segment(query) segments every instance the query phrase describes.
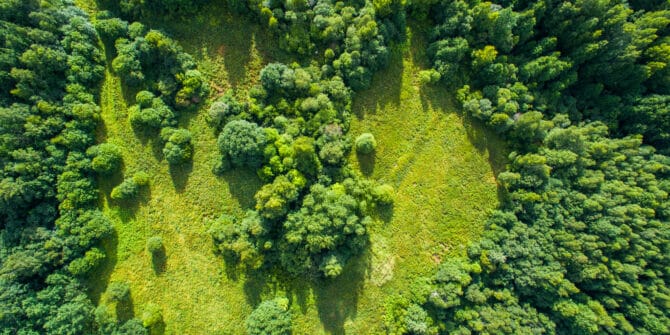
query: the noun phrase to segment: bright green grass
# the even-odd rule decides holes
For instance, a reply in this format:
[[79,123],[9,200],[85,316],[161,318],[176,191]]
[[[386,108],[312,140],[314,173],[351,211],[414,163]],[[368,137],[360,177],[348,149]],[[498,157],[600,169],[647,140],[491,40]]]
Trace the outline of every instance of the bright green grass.
[[396,190],[394,208],[371,233],[372,243],[362,289],[357,299],[357,312],[352,313],[353,322],[345,322],[343,329],[348,334],[382,333],[384,303],[389,296],[404,291],[419,277],[432,275],[440,261],[464,254],[465,245],[480,236],[486,216],[498,203],[496,183],[492,165],[499,169],[504,163],[501,144],[490,134],[485,134],[458,113],[453,96],[442,87],[421,87],[417,77],[419,71],[427,68],[425,51],[426,43],[417,35],[409,38],[411,44],[398,49],[393,53],[389,67],[376,75],[371,88],[358,94],[354,101],[353,109],[356,114],[350,132],[353,138],[364,132],[374,133],[378,145],[373,157],[351,155],[351,162],[371,178],[394,186]]
[[[165,325],[155,333],[176,334],[244,334],[244,320],[260,299],[283,293],[289,297],[294,318],[294,334],[368,334],[383,333],[384,304],[388,296],[401,292],[418,277],[431,274],[441,259],[462,254],[464,245],[480,234],[487,211],[497,206],[496,187],[490,162],[499,167],[502,160],[489,158],[488,148],[497,146],[457,113],[449,94],[444,89],[420,87],[415,74],[425,66],[424,42],[414,37],[411,44],[394,53],[389,68],[376,75],[371,88],[359,94],[354,101],[355,120],[352,125],[352,136],[367,131],[375,134],[379,146],[373,158],[359,160],[353,154],[350,160],[372,178],[392,184],[397,190],[394,209],[381,216],[372,229],[370,250],[347,266],[343,275],[335,280],[314,285],[302,280],[285,281],[267,276],[246,279],[229,272],[221,258],[212,252],[212,243],[207,230],[207,221],[223,213],[240,214],[253,205],[253,195],[260,184],[254,173],[237,171],[220,178],[210,172],[217,156],[215,135],[206,124],[203,111],[184,116],[181,126],[193,132],[195,150],[193,164],[171,171],[165,161],[160,159],[160,148],[153,140],[137,137],[128,123],[124,93],[119,78],[108,71],[101,92],[103,125],[98,134],[99,140],[112,142],[123,148],[126,176],[143,169],[152,175],[151,185],[137,203],[117,203],[109,198],[109,192],[122,178],[101,179],[101,206],[114,222],[115,236],[103,244],[109,255],[108,262],[91,277],[91,295],[101,304],[107,304],[103,292],[110,281],[127,281],[131,287],[132,303],[115,307],[121,320],[140,315],[149,303],[162,307]],[[188,22],[150,20],[149,27],[163,29],[178,40],[197,60],[200,68],[211,80],[213,97],[232,87],[241,95],[254,84],[263,65],[272,60],[288,60],[272,47],[274,41],[259,31],[258,25],[223,14],[223,9],[213,6]],[[166,258],[154,265],[145,249],[146,240],[153,235],[162,236],[166,250]],[[91,12],[97,10],[91,0],[80,0],[77,4]]]

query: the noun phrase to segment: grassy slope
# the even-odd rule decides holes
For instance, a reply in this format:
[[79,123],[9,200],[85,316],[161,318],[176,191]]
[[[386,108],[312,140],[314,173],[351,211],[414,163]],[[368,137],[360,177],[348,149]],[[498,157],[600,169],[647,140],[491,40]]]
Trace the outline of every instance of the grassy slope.
[[479,237],[487,213],[498,205],[497,194],[493,170],[504,166],[503,145],[491,134],[485,134],[475,125],[458,113],[453,96],[442,87],[421,86],[417,77],[418,72],[428,67],[425,52],[427,43],[420,37],[426,34],[416,32],[407,45],[393,53],[389,67],[376,75],[371,88],[358,94],[354,101],[353,109],[356,114],[350,132],[353,138],[363,132],[374,133],[378,145],[373,157],[362,157],[352,153],[351,162],[371,178],[393,185],[396,190],[394,209],[372,233],[368,269],[358,303],[356,322],[345,324],[346,333],[357,334],[381,332],[383,305],[387,296],[403,291],[418,277],[432,274],[440,260],[463,254],[466,243]]
[[[109,262],[92,277],[92,295],[106,305],[103,292],[110,281],[127,281],[131,284],[132,304],[116,307],[120,318],[139,317],[148,303],[162,306],[165,323],[163,331],[168,334],[243,334],[243,320],[260,298],[282,291],[291,298],[295,334],[345,333],[362,334],[382,332],[384,303],[387,296],[399,292],[417,277],[431,273],[439,259],[461,253],[463,244],[478,235],[486,210],[496,206],[495,184],[484,137],[458,115],[444,90],[419,88],[415,74],[426,65],[415,62],[425,58],[423,54],[397,51],[388,69],[376,75],[372,88],[359,94],[353,105],[358,116],[352,125],[352,134],[368,131],[375,133],[379,145],[373,162],[368,159],[360,165],[373,178],[393,184],[398,189],[394,211],[378,221],[371,236],[372,249],[350,265],[343,276],[334,281],[315,285],[300,281],[288,282],[266,278],[230,278],[221,259],[212,253],[206,221],[224,212],[238,213],[254,204],[252,197],[259,184],[253,173],[233,172],[219,179],[209,171],[216,158],[215,136],[205,124],[203,112],[184,117],[181,124],[194,134],[195,155],[192,165],[173,171],[161,160],[158,147],[134,134],[127,121],[126,104],[119,78],[108,71],[101,93],[104,126],[99,130],[99,139],[115,143],[123,147],[126,175],[144,169],[152,174],[152,184],[137,204],[117,203],[108,198],[111,188],[120,182],[121,176],[101,181],[102,208],[114,221],[116,236],[104,244],[110,255]],[[168,31],[198,60],[200,69],[212,79],[214,96],[222,89],[233,87],[245,90],[253,84],[261,67],[272,59],[285,60],[272,49],[273,41],[248,22],[221,13],[221,8],[211,8],[189,22],[153,21],[151,25]],[[154,265],[144,249],[147,237],[161,235],[167,248],[165,260]],[[415,37],[409,50],[425,50],[425,44]],[[82,7],[96,10],[89,0],[81,0]],[[359,166],[358,158],[352,156],[352,163]]]
[[[243,321],[252,308],[247,302],[242,281],[229,280],[225,275],[221,259],[213,254],[206,223],[223,211],[241,213],[243,209],[253,206],[253,195],[261,183],[253,172],[234,171],[221,178],[215,176],[210,170],[217,158],[216,137],[206,124],[203,112],[183,116],[180,126],[188,128],[193,134],[194,153],[193,164],[172,170],[161,157],[159,145],[151,138],[143,138],[134,133],[128,122],[126,108],[133,101],[125,98],[119,78],[108,70],[101,91],[102,117],[105,125],[99,130],[99,140],[115,143],[122,148],[126,175],[142,170],[150,173],[152,177],[150,189],[142,194],[139,203],[117,203],[109,198],[110,190],[121,181],[121,176],[101,181],[102,206],[114,223],[116,237],[106,242],[105,247],[111,256],[107,265],[93,276],[92,293],[97,299],[111,281],[128,281],[131,287],[132,303],[115,307],[121,319],[140,315],[148,303],[162,307],[166,334],[237,333],[243,332]],[[208,45],[203,42],[206,37],[192,32],[197,37],[181,44],[198,59],[202,71],[206,73],[217,88],[212,89],[213,95],[234,86],[243,89],[251,86],[261,68],[261,51],[254,44],[256,33],[247,23],[229,16],[218,19],[202,17],[190,26],[208,32]],[[145,250],[146,239],[154,235],[162,236],[165,245],[166,257],[154,264]],[[89,11],[96,8],[88,1]],[[218,45],[218,49],[208,49],[213,45]],[[107,303],[102,295],[100,303]]]

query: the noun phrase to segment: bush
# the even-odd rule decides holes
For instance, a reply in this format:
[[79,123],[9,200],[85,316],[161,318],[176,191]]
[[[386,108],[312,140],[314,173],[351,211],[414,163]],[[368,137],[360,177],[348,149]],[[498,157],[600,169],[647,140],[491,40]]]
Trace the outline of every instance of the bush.
[[389,184],[377,185],[373,190],[373,196],[375,200],[381,205],[389,205],[393,203],[394,188]]
[[266,143],[266,137],[264,129],[258,126],[257,124],[242,120],[236,120],[227,123],[218,138],[217,143],[220,151],[224,156],[229,158],[232,164],[236,166],[248,166],[254,168],[260,166],[263,156],[263,150]]
[[120,168],[122,161],[121,151],[116,145],[109,143],[104,143],[90,149],[89,153],[93,155],[92,164],[93,170],[100,174],[107,175],[114,173]]
[[137,196],[139,192],[139,186],[133,178],[126,178],[123,182],[113,189],[110,195],[112,199],[119,200],[127,200],[133,198]]
[[147,251],[151,253],[152,254],[156,254],[162,251],[163,247],[163,242],[161,237],[159,236],[151,236],[147,241],[147,246],[146,244]]
[[166,141],[165,147],[163,149],[163,154],[168,162],[173,165],[181,164],[191,159],[193,152],[191,141],[192,135],[188,130],[184,129],[164,128],[161,132],[161,138]]
[[288,309],[287,302],[285,299],[277,299],[269,301],[264,301],[250,314],[245,323],[248,335],[286,335],[291,334],[291,316],[287,309]]
[[355,142],[356,152],[360,154],[364,154],[366,155],[372,153],[375,149],[377,144],[374,136],[370,133],[364,133],[356,138]]
[[130,289],[128,284],[124,282],[113,282],[108,285],[107,291],[107,300],[111,302],[120,302],[127,301],[130,297]]
[[161,323],[163,321],[162,312],[159,306],[152,304],[148,304],[143,313],[142,314],[142,323],[144,327],[150,328]]
[[148,185],[150,181],[150,176],[145,172],[142,171],[135,173],[132,178],[135,183],[139,186],[144,186]]

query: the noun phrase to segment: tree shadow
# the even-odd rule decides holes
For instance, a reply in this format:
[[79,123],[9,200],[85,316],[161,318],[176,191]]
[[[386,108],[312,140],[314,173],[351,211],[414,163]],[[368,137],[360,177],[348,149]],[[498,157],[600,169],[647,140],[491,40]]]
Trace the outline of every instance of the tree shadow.
[[389,63],[386,68],[378,71],[374,74],[371,83],[369,87],[356,93],[352,101],[352,110],[355,116],[360,120],[364,119],[369,114],[376,114],[383,111],[383,106],[379,102],[388,103],[399,105],[400,103],[402,84],[402,78],[404,69],[403,58],[403,50],[399,45],[390,49]]
[[359,296],[364,286],[364,279],[370,268],[370,254],[367,249],[362,255],[350,260],[344,268],[342,274],[336,278],[317,281],[312,285],[316,300],[316,304],[319,317],[322,324],[328,333],[339,335],[345,334],[344,325],[347,319],[351,319],[356,317]]
[[113,229],[111,235],[104,239],[101,244],[106,256],[104,261],[87,276],[86,281],[88,289],[88,295],[95,306],[100,303],[102,294],[105,292],[109,283],[110,279],[118,260],[117,256],[118,246],[118,235],[115,228]]
[[132,295],[129,295],[128,298],[117,302],[115,307],[116,311],[117,321],[120,323],[124,323],[130,319],[134,318],[134,305]]
[[149,332],[150,335],[161,335],[165,334],[166,326],[166,325],[163,319],[161,317],[161,319],[150,327]]
[[390,223],[393,217],[394,213],[394,205],[392,202],[391,204],[383,205],[378,205],[375,211],[375,216],[381,220],[385,223]]
[[165,247],[161,246],[159,250],[155,252],[150,254],[151,258],[153,272],[157,275],[160,275],[166,271],[167,265],[167,257]]
[[189,177],[193,170],[193,162],[191,158],[188,161],[178,165],[169,164],[169,173],[174,187],[177,193],[182,193],[187,185]]
[[273,294],[276,290],[276,282],[272,273],[261,270],[256,270],[254,271],[247,271],[245,274],[245,280],[243,288],[247,301],[251,305],[255,306],[261,303],[263,299],[261,298],[265,295]]
[[235,198],[243,209],[253,209],[255,205],[255,201],[254,196],[258,190],[262,187],[263,183],[253,170],[248,168],[237,168],[224,172],[222,176],[221,176],[226,182],[228,186],[230,194]]
[[[115,199],[111,198],[110,193],[104,193],[108,198],[108,204],[116,209],[116,213],[123,223],[126,223],[135,219],[137,211],[141,205],[146,204],[151,197],[151,192],[150,187],[141,186],[138,193],[136,197],[128,199]],[[121,181],[124,179],[122,177]]]
[[371,176],[373,174],[376,160],[376,157],[375,152],[373,152],[369,154],[364,154],[356,153],[356,156],[359,163],[360,171],[367,177]]

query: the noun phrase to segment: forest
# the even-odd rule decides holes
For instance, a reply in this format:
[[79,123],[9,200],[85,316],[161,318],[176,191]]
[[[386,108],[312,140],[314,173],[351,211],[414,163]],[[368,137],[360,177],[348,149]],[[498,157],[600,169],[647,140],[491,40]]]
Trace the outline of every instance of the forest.
[[670,1],[660,0],[284,0],[0,0],[0,334],[237,334],[260,335],[315,334],[670,334],[670,149]]

